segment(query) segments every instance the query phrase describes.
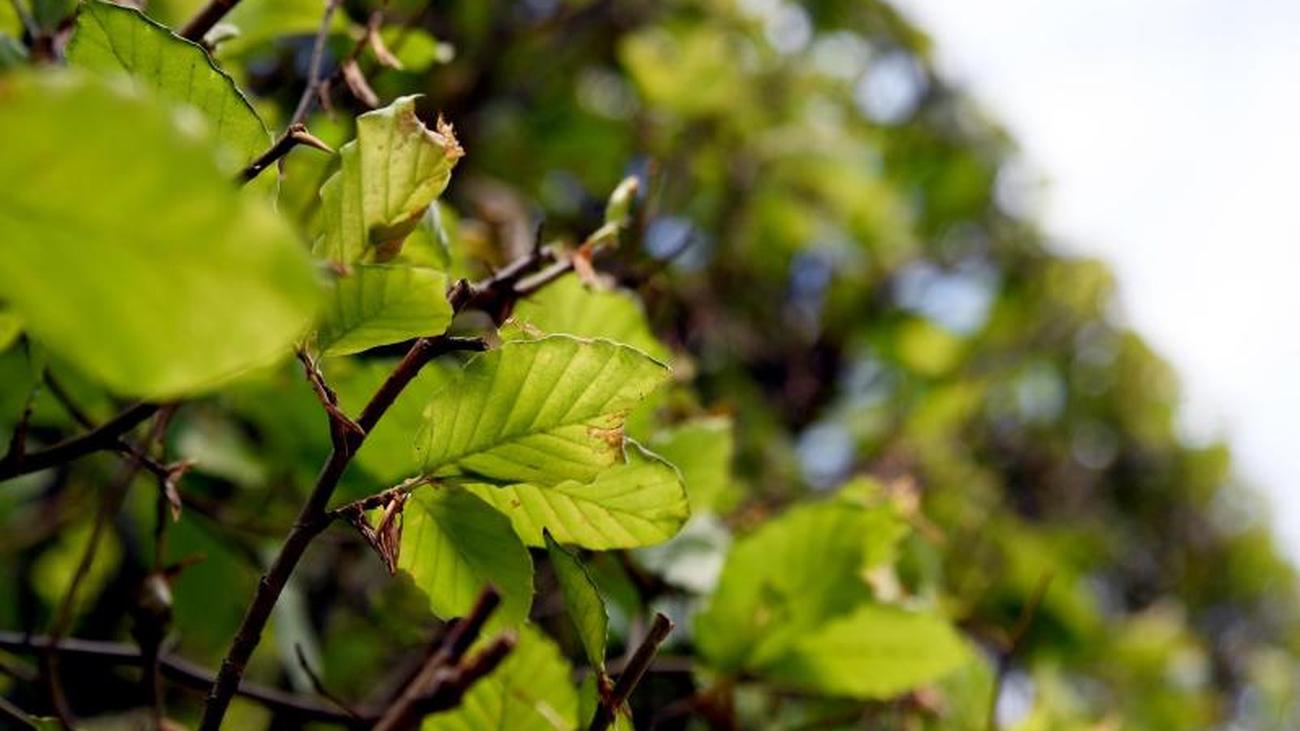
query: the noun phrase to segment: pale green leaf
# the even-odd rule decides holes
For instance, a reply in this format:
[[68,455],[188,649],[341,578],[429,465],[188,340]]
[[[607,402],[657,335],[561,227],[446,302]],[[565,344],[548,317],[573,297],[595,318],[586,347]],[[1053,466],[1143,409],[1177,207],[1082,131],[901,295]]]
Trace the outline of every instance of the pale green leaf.
[[421,731],[483,731],[489,729],[504,731],[573,731],[578,725],[578,694],[571,680],[572,669],[553,642],[530,625],[519,627],[518,640],[513,650],[493,673],[474,684],[456,709],[426,717]]
[[950,622],[938,616],[881,605],[867,604],[810,632],[760,671],[764,677],[789,686],[821,693],[867,699],[889,698],[942,678],[970,660],[969,648]]
[[668,378],[668,368],[630,347],[602,340],[586,340],[565,336],[552,336],[537,340],[509,342],[470,361],[460,375],[433,398],[425,413],[427,422],[415,445],[427,475],[470,475],[481,481],[548,485],[570,480],[588,482],[623,459],[623,421],[628,411]]
[[263,201],[241,195],[213,159],[209,136],[177,126],[175,113],[152,99],[80,74],[62,72],[0,79],[0,139],[21,140],[0,154],[0,179],[10,182],[0,190],[0,231],[5,231],[5,246],[0,249],[0,292],[24,321],[25,330],[58,354],[122,395],[161,399],[193,394],[246,369],[268,363],[286,354],[314,317],[321,291],[317,275],[295,234]]
[[554,540],[549,533],[544,533],[547,551],[567,608],[591,665],[604,672],[609,619],[604,601],[599,593],[593,580],[579,559]]
[[527,617],[533,594],[531,557],[502,515],[468,492],[454,488],[424,488],[413,493],[405,507],[398,567],[410,575],[417,586],[427,594],[433,614],[445,619],[465,616],[485,586],[492,585],[502,594],[502,605],[493,616],[493,625],[518,625]]
[[22,319],[14,312],[6,308],[0,308],[0,351],[7,349],[18,337],[21,333],[22,329]]
[[380,265],[355,265],[349,273],[338,280],[316,337],[316,345],[324,355],[345,355],[422,336],[442,333],[451,321],[452,311],[446,296],[446,276],[440,272],[422,268]]
[[474,484],[466,486],[507,516],[522,539],[530,546],[544,546],[542,531],[547,530],[561,543],[596,550],[639,547],[660,543],[674,536],[689,517],[689,508],[680,475],[672,466],[630,442],[626,451],[626,462],[607,469],[590,482],[567,480],[551,486],[520,484],[501,486]]
[[426,128],[416,115],[415,96],[408,96],[357,118],[357,138],[339,149],[341,167],[321,188],[323,233],[316,245],[316,255],[345,265],[359,260],[383,262],[399,253],[403,241],[419,223],[427,208],[445,189],[456,161],[463,155],[449,125],[439,123],[437,131]]
[[564,276],[518,304],[512,317],[525,333],[566,334],[592,338],[602,338],[637,348],[659,361],[667,361],[669,354],[668,350],[652,333],[640,302],[633,294],[624,290],[608,291],[592,290],[583,285],[578,276],[573,274]]
[[226,167],[232,171],[241,169],[266,150],[272,142],[272,137],[253,108],[229,76],[215,65],[202,47],[178,36],[135,9],[99,0],[88,0],[79,13],[73,38],[68,46],[67,55],[70,64],[99,71],[124,73],[168,102],[189,105],[201,112],[212,129],[214,137],[222,143],[231,157]]
[[706,511],[723,512],[734,506],[738,499],[737,491],[731,478],[731,464],[734,453],[734,442],[731,419],[724,417],[706,417],[682,423],[656,434],[650,445],[655,451],[677,467],[681,472],[685,481],[692,511]]
[[869,519],[867,510],[837,500],[797,507],[759,527],[755,532],[736,541],[728,555],[719,584],[706,609],[696,618],[695,637],[701,653],[721,669],[755,668],[785,651],[794,640],[833,617],[844,615],[872,596],[861,574],[865,547],[864,534]]

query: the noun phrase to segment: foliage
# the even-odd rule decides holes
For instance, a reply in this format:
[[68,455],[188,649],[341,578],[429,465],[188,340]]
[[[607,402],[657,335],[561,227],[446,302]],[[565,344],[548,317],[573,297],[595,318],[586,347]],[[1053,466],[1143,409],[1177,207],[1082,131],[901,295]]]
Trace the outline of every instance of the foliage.
[[[10,450],[0,459],[0,712],[36,726],[170,720],[211,729],[359,724],[320,694],[343,697],[365,724],[384,728],[405,707],[429,729],[576,729],[604,717],[612,728],[1293,728],[1300,724],[1296,583],[1222,446],[1181,439],[1170,370],[1114,315],[1112,281],[1102,264],[1056,254],[1016,198],[1014,145],[970,100],[935,72],[925,35],[879,0],[466,3],[372,2],[242,0],[220,25],[198,24],[199,0],[155,0],[143,12],[106,3],[20,2],[0,4],[0,426]],[[105,643],[25,673],[29,633]],[[221,668],[212,702],[180,691],[188,667]],[[288,688],[234,699],[242,674],[245,688]]]

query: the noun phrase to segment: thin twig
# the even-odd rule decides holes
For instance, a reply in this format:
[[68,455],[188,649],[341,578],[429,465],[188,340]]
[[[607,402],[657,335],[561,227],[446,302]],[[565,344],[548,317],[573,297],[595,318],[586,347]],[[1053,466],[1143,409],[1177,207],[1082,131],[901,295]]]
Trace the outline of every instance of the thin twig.
[[118,449],[120,437],[154,414],[160,408],[157,404],[141,402],[128,408],[99,427],[45,449],[24,454],[18,460],[8,456],[0,460],[0,481],[59,465],[98,451]]
[[997,731],[999,727],[997,716],[997,707],[1003,684],[1015,654],[1032,623],[1045,597],[1053,578],[1053,573],[1049,570],[1042,575],[1028,603],[1023,607],[1011,632],[1008,636],[1004,650],[998,658],[988,709],[987,726],[988,731]]
[[237,180],[242,183],[249,183],[273,163],[282,158],[296,146],[303,145],[310,147],[332,154],[334,151],[328,144],[311,134],[302,123],[295,121],[289,125],[285,132],[267,151],[251,162],[237,175]]
[[[138,649],[129,643],[99,641],[70,638],[52,644],[49,636],[32,636],[16,632],[0,631],[0,647],[16,652],[43,653],[51,648],[63,657],[137,666],[142,665],[146,660]],[[353,718],[311,698],[295,695],[276,689],[245,682],[240,685],[237,694],[255,701],[277,712],[284,713],[302,721],[321,721],[353,726],[358,725]],[[180,657],[164,653],[159,656],[159,664],[164,675],[174,682],[192,689],[206,691],[215,680],[215,673]],[[363,721],[374,721],[374,714],[361,713]]]
[[486,347],[482,340],[440,336],[419,339],[373,396],[356,421],[361,432],[353,432],[346,442],[333,448],[317,479],[314,487],[269,569],[263,576],[219,671],[206,705],[200,727],[203,731],[217,731],[274,606],[289,577],[309,545],[330,523],[326,511],[330,499],[357,449],[402,391],[427,363],[442,355],[463,350],[481,350]]
[[315,37],[309,62],[307,82],[293,114],[290,119],[290,127],[305,120],[317,96],[320,79],[320,69],[323,58],[324,47],[330,30],[332,18],[342,0],[327,0],[327,2],[318,31]]
[[623,707],[646,672],[662,644],[674,627],[672,623],[663,613],[657,613],[649,631],[629,660],[625,668],[616,681],[612,690],[607,696],[602,695],[595,713],[588,727],[588,731],[604,731],[612,724],[619,709]]
[[[92,566],[99,542],[108,523],[120,509],[129,488],[142,466],[141,460],[133,459],[123,467],[118,480],[103,492],[89,539],[64,594],[51,626],[50,636],[56,642],[67,633],[70,627],[79,589]],[[51,700],[56,714],[65,727],[73,727],[75,719],[65,697],[59,678],[56,653],[50,652],[43,659],[43,670]],[[158,411],[149,440],[145,443],[145,447],[160,439],[174,411],[175,406],[167,406]]]
[[329,701],[343,712],[359,721],[363,720],[360,714],[328,689],[321,678],[311,666],[306,657],[301,644],[295,643],[294,647],[296,658],[300,667],[309,679],[316,693]]
[[202,43],[204,35],[238,4],[240,0],[210,0],[184,27],[178,35],[196,43]]
[[514,637],[507,635],[497,638],[473,658],[462,664],[462,660],[471,645],[477,640],[490,616],[500,604],[501,596],[494,588],[488,586],[482,592],[468,615],[457,623],[428,658],[414,678],[406,686],[374,727],[374,731],[405,731],[416,728],[425,715],[454,707],[459,704],[464,694],[473,684],[496,668],[514,647]]
[[[486,344],[480,339],[444,335],[417,339],[403,358],[375,393],[354,422],[360,429],[332,449],[318,476],[313,488],[268,570],[262,577],[218,672],[217,678],[209,695],[199,727],[200,731],[218,731],[236,689],[281,592],[309,545],[333,521],[326,509],[334,491],[355,454],[371,431],[406,387],[427,363],[440,356],[454,352],[486,350]],[[533,252],[486,281],[471,285],[463,280],[447,294],[454,313],[473,307],[486,310],[495,318],[509,312],[519,297],[516,287],[520,279],[547,260],[541,252]]]

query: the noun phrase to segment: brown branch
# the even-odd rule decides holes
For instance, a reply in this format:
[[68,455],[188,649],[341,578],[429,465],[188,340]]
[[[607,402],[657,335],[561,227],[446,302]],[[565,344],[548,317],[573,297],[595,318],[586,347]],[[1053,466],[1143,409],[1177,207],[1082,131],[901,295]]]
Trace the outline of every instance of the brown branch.
[[317,694],[329,701],[340,710],[360,722],[364,722],[360,714],[354,710],[346,703],[329,690],[315,670],[310,665],[302,648],[301,644],[295,643],[294,647],[296,658],[300,667],[307,676]]
[[[259,581],[258,587],[223,661],[207,701],[199,727],[199,731],[218,731],[231,700],[281,592],[309,545],[334,520],[326,510],[331,497],[357,449],[401,393],[427,363],[440,356],[456,352],[486,350],[486,343],[480,339],[444,335],[419,338],[375,393],[354,422],[360,429],[332,448],[312,490],[269,568]],[[454,313],[471,308],[485,309],[498,323],[503,321],[521,294],[518,290],[519,280],[553,256],[544,250],[537,249],[481,283],[471,284],[462,280],[447,294]],[[556,274],[545,281],[553,281]]]
[[[0,648],[16,652],[41,653],[51,649],[64,657],[141,667],[147,660],[138,649],[127,643],[72,639],[64,639],[52,644],[49,636],[32,636],[16,632],[0,631]],[[299,720],[327,722],[357,727],[368,722],[364,714],[360,724],[352,717],[316,700],[252,683],[241,683],[237,694],[255,701],[273,710],[290,715]],[[159,655],[159,665],[163,675],[177,684],[196,690],[205,691],[210,688],[215,676],[213,672],[177,656],[164,653]]]
[[206,33],[238,4],[240,0],[210,0],[184,27],[179,34],[183,38],[201,44]]
[[[67,633],[71,624],[78,591],[91,567],[104,531],[111,518],[120,510],[128,490],[142,466],[141,459],[133,459],[124,466],[117,481],[103,492],[89,539],[66,589],[51,626],[50,635],[54,644]],[[60,684],[56,652],[48,652],[42,659],[43,672],[54,709],[61,723],[68,728],[72,728],[75,720]],[[161,439],[175,409],[173,404],[158,410],[153,428],[142,452],[148,449],[149,445]]]
[[100,426],[77,437],[71,438],[45,449],[16,456],[8,455],[0,460],[0,481],[59,465],[98,451],[123,449],[119,438],[155,413],[160,408],[157,404],[141,402],[133,405]]
[[454,626],[389,708],[374,727],[374,731],[408,731],[417,727],[426,715],[458,706],[465,693],[473,684],[496,668],[513,648],[515,639],[508,635],[499,637],[469,661],[462,664],[464,655],[479,636],[488,619],[500,604],[501,596],[494,588],[488,587],[482,591],[469,614]]
[[631,694],[646,672],[662,644],[674,627],[672,623],[663,613],[657,613],[649,631],[628,661],[624,670],[619,676],[612,690],[607,696],[603,694],[587,731],[604,731],[612,724],[619,709],[625,705]]
[[465,350],[483,350],[486,346],[482,340],[442,336],[419,339],[376,392],[355,422],[361,429],[333,448],[295,522],[269,568],[262,578],[221,666],[205,707],[200,726],[201,731],[217,731],[275,604],[290,576],[310,544],[331,522],[326,511],[330,499],[357,449],[402,391],[427,363],[442,355]]
[[341,3],[341,0],[328,0],[318,31],[315,37],[309,61],[307,82],[299,101],[290,119],[290,126],[302,122],[310,111],[320,87],[320,67],[322,62],[325,43],[328,36],[333,15]]
[[285,132],[271,147],[242,170],[237,177],[238,182],[247,183],[251,181],[272,164],[286,155],[296,146],[305,145],[332,154],[334,151],[327,143],[311,134],[301,122],[294,122],[289,125]]

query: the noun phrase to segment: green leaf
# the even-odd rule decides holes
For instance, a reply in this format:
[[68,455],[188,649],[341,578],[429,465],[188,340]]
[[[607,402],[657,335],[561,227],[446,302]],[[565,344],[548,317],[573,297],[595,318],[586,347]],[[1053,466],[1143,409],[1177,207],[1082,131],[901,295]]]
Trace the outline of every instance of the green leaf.
[[[370,476],[384,484],[392,484],[418,472],[421,468],[411,448],[411,435],[417,433],[424,423],[423,412],[432,395],[443,387],[457,370],[453,365],[444,361],[436,361],[425,366],[406,387],[375,427],[371,431],[353,460]],[[349,414],[358,414],[397,365],[398,360],[350,359],[330,359],[325,365],[327,380],[336,391],[342,408]]]
[[175,112],[149,99],[96,79],[62,72],[0,79],[0,139],[15,140],[0,158],[0,219],[6,245],[0,250],[0,292],[23,319],[27,331],[61,356],[121,394],[162,400],[196,393],[251,367],[267,364],[284,355],[313,319],[321,291],[316,272],[290,228],[262,201],[241,195],[212,158],[210,138],[177,125]]
[[396,255],[408,234],[418,225],[427,208],[447,187],[454,164],[463,155],[450,126],[440,121],[436,131],[427,129],[415,114],[415,96],[408,96],[357,118],[357,138],[340,149],[341,168],[321,188],[323,234],[315,246],[316,255],[345,265],[359,260],[384,261]]
[[10,310],[5,308],[0,308],[0,351],[7,349],[18,337],[21,333],[22,329],[22,319],[17,314]]
[[661,361],[666,361],[670,355],[666,347],[653,335],[640,302],[633,294],[624,290],[608,291],[591,290],[584,286],[578,276],[570,274],[557,280],[530,297],[518,303],[512,318],[526,331],[531,330],[546,334],[567,334],[590,338],[602,338],[634,347]]
[[68,47],[67,56],[70,64],[102,72],[123,72],[168,102],[190,105],[198,110],[211,126],[215,137],[225,146],[231,157],[227,168],[232,172],[241,169],[266,150],[272,141],[272,137],[252,106],[242,94],[231,77],[217,67],[201,46],[177,36],[136,9],[98,0],[91,0],[82,7],[77,19],[75,34]]
[[502,606],[493,616],[492,625],[518,626],[527,617],[533,594],[531,557],[502,515],[468,492],[453,488],[425,488],[413,493],[405,508],[398,567],[411,575],[415,584],[427,594],[433,614],[445,619],[463,616],[470,610],[482,589],[491,583],[502,595]]
[[738,496],[731,478],[731,464],[734,453],[734,442],[731,419],[723,417],[708,417],[685,422],[656,434],[650,445],[655,451],[677,467],[681,472],[685,481],[692,512],[703,511],[724,512],[736,504]]
[[401,342],[418,336],[438,334],[444,331],[452,319],[452,309],[446,297],[446,276],[440,272],[421,268],[379,265],[355,265],[349,274],[338,279],[324,321],[317,332],[316,343],[324,355],[346,355],[383,345]]
[[588,482],[623,459],[623,421],[629,410],[668,378],[668,368],[632,348],[601,340],[585,340],[564,336],[553,336],[531,341],[507,342],[500,348],[472,359],[446,389],[435,395],[425,413],[427,422],[415,445],[427,475],[472,475],[479,481],[548,485],[570,480]]
[[569,613],[591,665],[604,673],[609,618],[604,601],[591,577],[579,559],[554,540],[549,533],[544,533],[547,550]]
[[482,731],[486,729],[499,729],[503,731],[573,731],[577,726],[578,694],[571,680],[572,669],[554,643],[531,625],[520,626],[517,642],[513,650],[495,671],[471,687],[460,705],[453,710],[429,716],[421,727],[422,731]]
[[764,676],[780,683],[817,692],[866,699],[888,698],[940,679],[970,660],[970,652],[965,642],[948,621],[935,615],[909,611],[895,607],[868,604],[822,626],[792,645],[788,652],[762,669]]
[[761,526],[753,533],[736,541],[727,557],[719,584],[705,611],[696,617],[694,636],[703,655],[722,670],[757,669],[773,657],[780,655],[797,639],[831,619],[846,614],[872,596],[861,574],[869,510],[837,501],[800,506]]
[[543,531],[549,531],[561,543],[596,550],[639,547],[660,543],[674,536],[689,517],[689,508],[680,475],[672,466],[630,442],[626,451],[626,463],[609,468],[590,482],[570,480],[551,486],[520,484],[501,486],[471,484],[466,487],[506,515],[521,538],[530,546],[544,546]]

